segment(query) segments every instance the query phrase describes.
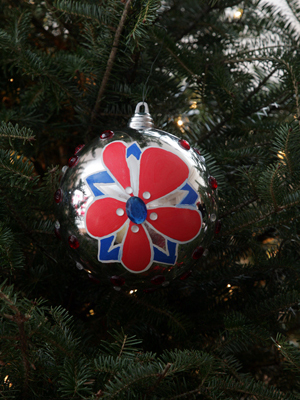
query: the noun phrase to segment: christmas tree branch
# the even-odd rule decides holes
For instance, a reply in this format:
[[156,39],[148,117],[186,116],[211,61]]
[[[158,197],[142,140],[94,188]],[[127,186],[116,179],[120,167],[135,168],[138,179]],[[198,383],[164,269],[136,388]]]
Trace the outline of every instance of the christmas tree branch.
[[106,69],[99,89],[95,105],[91,115],[91,119],[89,128],[87,134],[89,134],[91,130],[91,127],[95,121],[100,108],[101,101],[108,81],[111,73],[117,51],[120,39],[121,34],[123,29],[130,5],[133,0],[128,0],[124,8],[118,27],[115,34],[114,40],[112,45],[112,49],[108,60]]
[[120,352],[117,358],[119,359],[120,358],[122,354],[126,343],[127,337],[127,335],[125,335],[124,338]]
[[17,324],[19,332],[18,340],[21,346],[19,346],[22,356],[24,368],[24,375],[25,373],[24,380],[23,393],[25,398],[28,391],[29,378],[30,364],[27,355],[27,347],[28,347],[26,334],[25,331],[25,322],[29,320],[30,316],[23,315],[10,298],[0,290],[0,299],[4,300],[12,311],[16,314],[14,315],[3,313],[2,316]]
[[296,110],[297,118],[299,122],[299,127],[300,125],[300,110],[299,99],[298,82],[297,78],[291,65],[283,60],[281,60],[285,66],[288,71],[290,72],[292,80],[295,96],[296,106]]
[[164,378],[167,374],[172,364],[171,363],[167,363],[162,373],[158,375],[158,379],[157,380],[154,384],[148,391],[144,398],[144,400],[146,400],[148,398],[149,394],[151,394],[156,388]]
[[[186,328],[183,325],[172,313],[160,308],[158,308],[144,301],[140,298],[134,298],[135,302],[144,306],[148,309],[152,310],[157,313],[160,314],[167,316],[172,322],[184,332],[186,332]],[[124,293],[125,296],[132,298],[130,294]]]
[[[7,201],[7,206],[10,210],[13,217],[23,230],[31,239],[40,250],[51,260],[57,264],[57,260],[52,257],[45,249],[33,236],[32,232],[23,221],[23,219],[19,216],[15,209],[12,205],[8,198]],[[1,192],[4,198],[5,197],[4,192],[0,190],[0,194]]]
[[228,211],[224,213],[219,216],[219,219],[221,219],[228,216],[237,211],[248,205],[253,203],[257,201],[258,199],[257,195],[256,197],[255,197],[244,202],[234,207]]
[[235,227],[235,228],[225,232],[222,232],[221,235],[225,236],[234,234],[235,232],[240,231],[250,226],[262,221],[275,214],[281,211],[285,210],[294,206],[299,205],[300,201],[300,200],[289,204],[283,205],[279,207],[276,209],[274,209],[263,216],[257,218],[253,220],[247,222],[241,225]]
[[273,75],[278,69],[279,68],[275,68],[254,88],[254,90],[250,92],[248,96],[244,99],[244,103],[247,103],[251,98],[252,97],[260,91],[261,89],[266,83]]

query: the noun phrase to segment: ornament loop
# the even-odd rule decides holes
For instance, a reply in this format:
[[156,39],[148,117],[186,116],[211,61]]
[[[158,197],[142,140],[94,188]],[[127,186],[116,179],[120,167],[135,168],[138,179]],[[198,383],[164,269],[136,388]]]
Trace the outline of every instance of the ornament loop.
[[[139,102],[136,107],[134,115],[133,115],[128,124],[129,127],[136,130],[142,130],[149,129],[153,127],[153,121],[151,116],[149,112],[149,108],[147,103],[145,102]],[[142,113],[141,108],[145,108],[143,112]]]
[[[139,102],[136,107],[135,112],[135,114],[140,113],[138,114],[145,113],[149,114],[149,108],[147,103],[145,102]],[[144,106],[144,111],[140,111],[142,106],[143,108]]]

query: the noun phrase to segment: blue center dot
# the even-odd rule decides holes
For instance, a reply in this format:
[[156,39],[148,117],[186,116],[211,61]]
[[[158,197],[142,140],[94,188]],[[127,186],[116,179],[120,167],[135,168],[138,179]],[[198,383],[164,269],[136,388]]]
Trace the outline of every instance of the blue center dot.
[[147,209],[145,204],[141,198],[134,196],[130,197],[126,203],[126,213],[129,219],[136,224],[140,224],[144,222],[147,216]]

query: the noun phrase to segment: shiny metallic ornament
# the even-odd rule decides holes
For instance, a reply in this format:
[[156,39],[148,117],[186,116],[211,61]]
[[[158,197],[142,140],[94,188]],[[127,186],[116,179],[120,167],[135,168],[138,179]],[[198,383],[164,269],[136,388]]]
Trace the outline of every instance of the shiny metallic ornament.
[[185,140],[163,131],[155,129],[146,103],[140,102],[137,106],[134,114],[126,128],[117,131],[105,130],[92,143],[76,149],[76,163],[72,163],[64,172],[59,190],[59,202],[55,196],[57,204],[57,215],[60,225],[60,234],[75,262],[80,263],[87,272],[96,276],[100,283],[112,283],[116,288],[115,277],[122,279],[122,289],[143,288],[150,288],[155,280],[157,286],[178,277],[183,277],[195,264],[195,254],[199,254],[199,248],[205,249],[214,234],[217,215],[217,190],[213,186],[203,157]]

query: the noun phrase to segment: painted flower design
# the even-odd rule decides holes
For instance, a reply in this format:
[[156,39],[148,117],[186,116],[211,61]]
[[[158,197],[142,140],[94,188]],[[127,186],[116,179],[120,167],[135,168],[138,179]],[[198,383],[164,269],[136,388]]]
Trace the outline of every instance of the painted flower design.
[[[99,240],[99,262],[121,262],[125,268],[134,273],[145,272],[154,261],[170,264],[176,263],[178,244],[191,241],[200,233],[202,221],[201,215],[196,206],[197,193],[187,182],[190,171],[185,162],[177,155],[161,148],[149,147],[141,150],[136,142],[127,146],[123,141],[116,141],[107,145],[102,151],[102,161],[107,170],[92,175],[86,178],[87,182],[96,197],[87,209],[85,220],[87,232],[91,236]],[[168,204],[168,196],[181,190],[187,195],[178,205]],[[117,190],[114,195],[107,195],[105,189],[110,185],[117,185]],[[155,237],[163,238],[166,245],[164,249],[160,246]],[[121,243],[116,243],[116,236],[121,233]]]

